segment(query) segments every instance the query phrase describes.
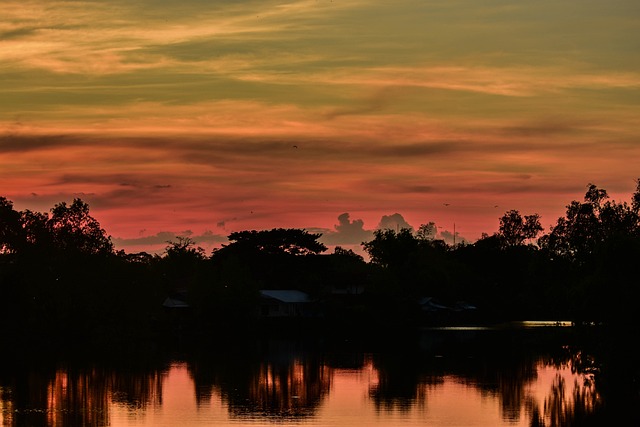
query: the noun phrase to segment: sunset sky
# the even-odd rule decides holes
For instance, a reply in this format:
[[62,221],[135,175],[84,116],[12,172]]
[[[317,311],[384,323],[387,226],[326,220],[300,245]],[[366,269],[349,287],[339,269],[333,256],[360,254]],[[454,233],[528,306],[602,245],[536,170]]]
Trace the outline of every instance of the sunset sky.
[[547,230],[571,200],[581,199],[589,182],[606,189],[615,201],[628,201],[640,174],[640,4],[638,0],[162,0],[97,0],[93,1],[3,0],[0,21],[0,195],[12,200],[15,208],[48,211],[55,203],[83,198],[119,249],[154,251],[176,235],[188,235],[206,249],[222,243],[231,231],[297,227],[322,233],[326,244],[357,248],[379,225],[436,223],[443,238],[455,231],[470,241],[497,231],[499,217],[512,208],[524,214],[539,213]]

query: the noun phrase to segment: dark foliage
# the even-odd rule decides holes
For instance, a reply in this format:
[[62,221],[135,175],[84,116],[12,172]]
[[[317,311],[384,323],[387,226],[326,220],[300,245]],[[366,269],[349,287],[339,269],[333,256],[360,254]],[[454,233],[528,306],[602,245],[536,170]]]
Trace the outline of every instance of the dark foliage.
[[[500,230],[473,243],[451,246],[435,238],[435,224],[422,225],[415,234],[410,230],[377,230],[372,240],[362,244],[371,261],[338,246],[332,254],[322,254],[327,248],[318,241],[320,235],[299,229],[231,232],[228,243],[208,256],[189,238],[179,238],[169,242],[162,255],[116,253],[109,237],[89,212],[89,206],[80,199],[55,205],[49,213],[15,210],[11,201],[0,197],[0,295],[7,304],[0,320],[25,344],[100,343],[143,341],[173,334],[207,334],[212,328],[232,330],[260,325],[260,289],[298,290],[307,293],[314,303],[313,320],[330,328],[405,328],[437,322],[496,322],[505,320],[545,318],[613,324],[637,325],[633,307],[638,296],[635,262],[640,255],[640,183],[629,204],[609,200],[607,192],[590,183],[582,202],[572,201],[549,233],[534,241],[542,230],[538,214],[522,216],[517,210],[507,211],[500,219]],[[184,310],[164,308],[162,303],[168,296],[189,306]]]

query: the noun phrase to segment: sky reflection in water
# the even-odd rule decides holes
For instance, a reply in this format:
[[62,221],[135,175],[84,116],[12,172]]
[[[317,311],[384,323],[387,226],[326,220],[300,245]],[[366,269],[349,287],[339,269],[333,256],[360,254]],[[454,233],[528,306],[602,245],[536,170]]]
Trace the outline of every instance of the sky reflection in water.
[[436,384],[420,384],[416,398],[401,402],[377,404],[374,395],[379,385],[379,376],[369,361],[362,369],[336,369],[331,371],[331,389],[312,413],[307,416],[297,413],[295,400],[301,399],[298,395],[289,396],[290,409],[288,417],[285,413],[269,414],[259,402],[246,402],[246,408],[240,413],[232,412],[221,391],[215,390],[207,402],[198,402],[194,390],[194,384],[186,364],[174,364],[163,379],[163,399],[147,408],[133,408],[123,403],[110,402],[111,426],[229,426],[234,425],[271,426],[275,423],[285,423],[289,425],[377,426],[416,426],[420,425],[441,426],[507,426],[530,426],[532,407],[543,408],[555,385],[562,381],[569,396],[574,387],[582,388],[583,378],[573,373],[568,365],[559,369],[550,366],[538,365],[537,377],[517,391],[517,396],[506,397],[483,389],[481,384],[474,384],[456,376],[445,376]]
[[71,425],[129,427],[148,426],[272,426],[276,424],[326,426],[531,426],[533,418],[543,419],[548,426],[551,420],[567,420],[576,410],[589,412],[599,397],[591,378],[572,371],[572,352],[555,341],[551,347],[542,348],[539,339],[544,328],[534,327],[516,340],[513,331],[459,330],[434,330],[423,333],[417,343],[398,343],[365,350],[359,344],[345,343],[329,348],[287,340],[266,340],[252,344],[218,346],[149,366],[134,368],[122,367],[72,366],[44,369],[6,367],[0,373],[0,425],[67,426]]

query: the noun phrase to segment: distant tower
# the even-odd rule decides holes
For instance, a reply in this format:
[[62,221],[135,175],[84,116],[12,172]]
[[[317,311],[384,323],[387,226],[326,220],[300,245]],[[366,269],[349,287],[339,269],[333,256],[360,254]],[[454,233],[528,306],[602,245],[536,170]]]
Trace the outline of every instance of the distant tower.
[[453,233],[453,245],[455,249],[456,241],[456,226],[454,221],[453,228],[454,232]]

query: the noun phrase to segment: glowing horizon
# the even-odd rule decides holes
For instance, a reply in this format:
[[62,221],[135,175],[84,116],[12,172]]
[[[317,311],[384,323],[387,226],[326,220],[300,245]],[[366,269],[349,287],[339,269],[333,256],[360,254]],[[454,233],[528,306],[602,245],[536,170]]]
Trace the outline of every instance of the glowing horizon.
[[171,234],[199,236],[203,245],[218,244],[232,231],[293,227],[324,232],[334,244],[357,246],[363,230],[375,230],[382,217],[397,213],[412,227],[433,221],[446,233],[456,231],[469,242],[498,230],[498,218],[509,209],[541,214],[545,230],[563,214],[566,203],[581,198],[589,182],[606,189],[615,201],[628,201],[639,175],[635,159],[640,159],[640,60],[635,42],[640,6],[631,0],[550,2],[452,1],[447,3],[412,0],[384,3],[361,0],[220,1],[213,4],[199,0],[153,2],[8,0],[0,26],[0,160],[1,194],[14,202],[16,209],[48,210],[57,203],[81,197],[121,250],[141,249]]

